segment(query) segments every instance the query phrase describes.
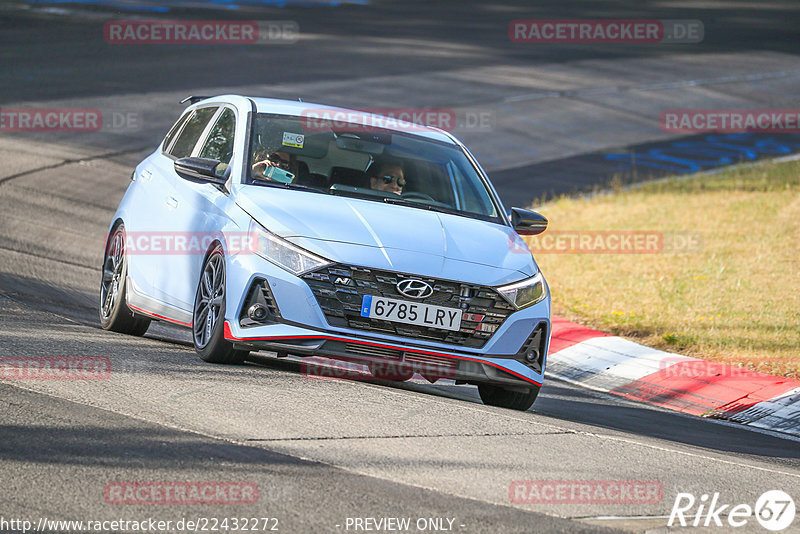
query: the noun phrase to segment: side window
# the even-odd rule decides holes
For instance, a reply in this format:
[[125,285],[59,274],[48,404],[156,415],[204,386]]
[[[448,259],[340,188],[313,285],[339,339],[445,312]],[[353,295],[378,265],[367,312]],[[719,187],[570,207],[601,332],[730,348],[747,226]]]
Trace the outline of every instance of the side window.
[[216,111],[217,107],[209,107],[196,110],[186,123],[170,152],[173,157],[180,158],[190,156],[193,149],[209,121]]
[[183,114],[170,130],[166,137],[162,146],[162,150],[166,151],[181,128],[186,121],[192,114],[191,112]]
[[497,216],[496,210],[485,188],[479,188],[477,184],[471,180],[467,179],[456,161],[451,161],[448,166],[451,175],[454,180],[460,199],[460,208],[466,212],[477,213],[488,213],[493,217]]
[[235,127],[235,113],[229,108],[225,108],[220,115],[210,132],[199,154],[199,157],[214,159],[219,161],[225,164],[229,164],[233,154]]

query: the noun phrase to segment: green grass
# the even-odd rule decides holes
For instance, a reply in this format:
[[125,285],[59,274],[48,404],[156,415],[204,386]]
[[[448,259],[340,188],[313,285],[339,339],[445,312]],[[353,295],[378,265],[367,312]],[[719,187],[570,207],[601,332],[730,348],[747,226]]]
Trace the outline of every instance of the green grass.
[[790,377],[800,378],[800,162],[768,163],[739,167],[715,174],[671,179],[588,199],[560,198],[536,209],[550,219],[550,230],[590,231],[639,230],[699,235],[701,239],[699,250],[689,253],[627,254],[560,254],[534,253],[552,290],[555,313],[660,349]]

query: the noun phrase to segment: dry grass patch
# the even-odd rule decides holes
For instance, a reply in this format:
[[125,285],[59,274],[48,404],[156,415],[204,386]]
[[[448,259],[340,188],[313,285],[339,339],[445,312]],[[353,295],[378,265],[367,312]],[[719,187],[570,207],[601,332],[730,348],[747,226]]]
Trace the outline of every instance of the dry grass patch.
[[699,252],[646,254],[534,253],[551,287],[555,313],[660,349],[744,367],[766,373],[800,378],[800,161],[737,168],[717,174],[669,180],[626,191],[584,199],[561,198],[536,209],[550,219],[549,230],[591,231],[634,230],[700,234]]

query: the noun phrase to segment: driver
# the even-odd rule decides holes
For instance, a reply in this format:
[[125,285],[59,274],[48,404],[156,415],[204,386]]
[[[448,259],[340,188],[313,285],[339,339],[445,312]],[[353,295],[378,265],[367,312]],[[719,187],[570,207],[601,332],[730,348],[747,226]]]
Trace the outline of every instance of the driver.
[[403,169],[399,162],[385,162],[375,165],[374,163],[370,168],[369,172],[370,186],[373,190],[377,190],[389,192],[401,195],[406,182]]

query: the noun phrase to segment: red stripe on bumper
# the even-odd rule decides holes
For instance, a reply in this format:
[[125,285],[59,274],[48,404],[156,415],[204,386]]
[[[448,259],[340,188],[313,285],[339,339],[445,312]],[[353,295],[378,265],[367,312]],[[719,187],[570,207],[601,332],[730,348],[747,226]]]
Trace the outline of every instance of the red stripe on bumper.
[[399,346],[390,345],[332,336],[326,335],[300,336],[274,336],[243,338],[238,338],[233,336],[227,321],[224,322],[224,339],[231,341],[247,342],[260,341],[275,341],[297,339],[321,339],[351,343],[355,343],[409,352],[439,356],[464,360],[489,365],[540,387],[540,383],[496,364],[478,359],[444,353],[399,347]]

